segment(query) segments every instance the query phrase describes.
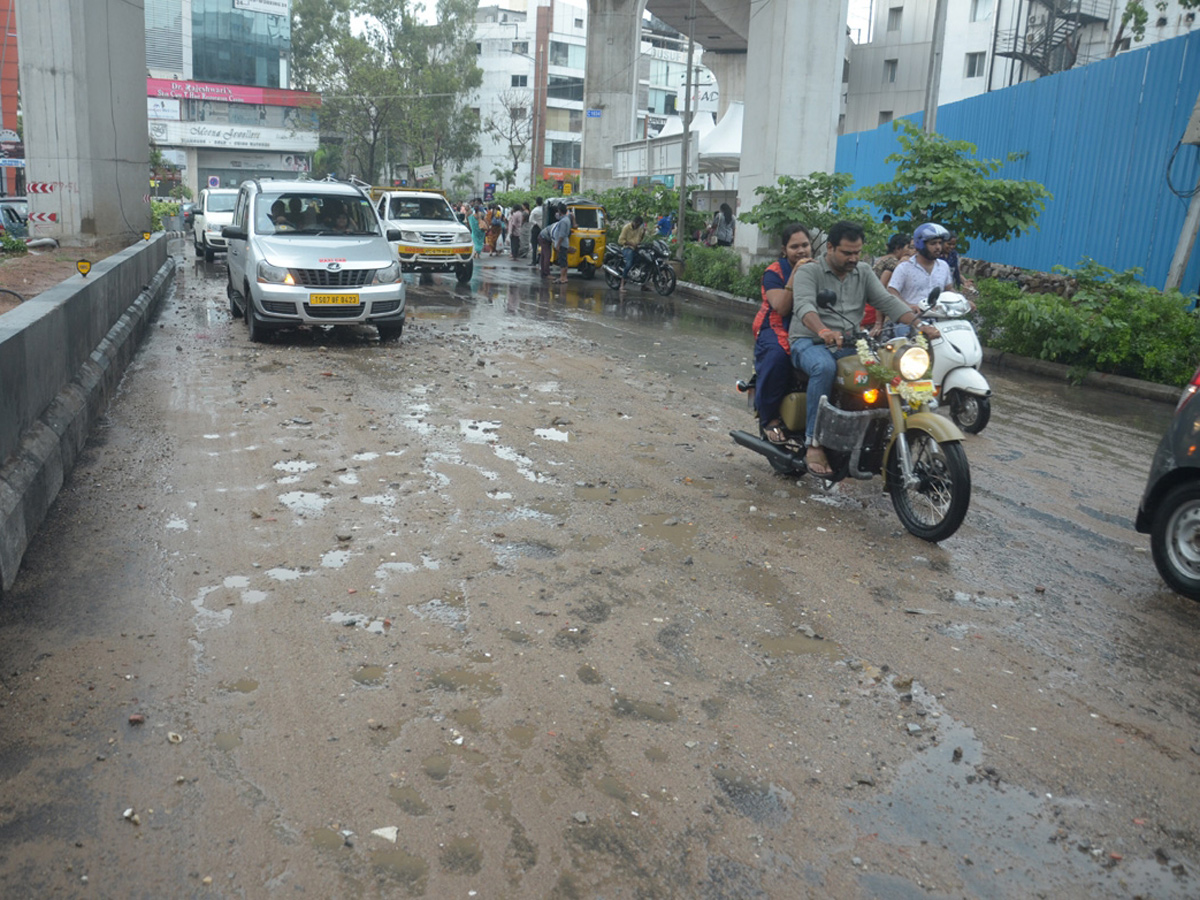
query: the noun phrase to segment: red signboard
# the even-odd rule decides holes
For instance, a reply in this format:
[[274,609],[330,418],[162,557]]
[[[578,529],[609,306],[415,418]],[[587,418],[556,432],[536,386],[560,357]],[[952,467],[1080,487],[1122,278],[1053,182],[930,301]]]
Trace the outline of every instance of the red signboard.
[[577,181],[581,172],[580,169],[553,167],[543,167],[543,179],[549,181]]
[[317,94],[301,91],[167,79],[147,78],[148,97],[156,98],[187,99],[276,106],[317,107],[321,106],[321,96]]

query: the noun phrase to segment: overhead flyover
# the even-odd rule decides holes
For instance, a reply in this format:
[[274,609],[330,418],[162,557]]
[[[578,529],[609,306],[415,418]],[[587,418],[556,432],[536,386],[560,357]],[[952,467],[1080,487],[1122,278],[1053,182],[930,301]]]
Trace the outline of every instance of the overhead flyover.
[[[613,177],[612,148],[635,138],[638,58],[642,15],[645,9],[704,47],[703,63],[717,78],[722,114],[730,102],[743,101],[745,105],[739,180],[739,209],[748,209],[756,203],[755,187],[776,184],[780,175],[803,176],[815,171],[831,172],[835,163],[838,114],[849,0],[695,0],[695,20],[690,19],[693,0],[589,0],[587,57],[585,75],[582,181],[587,190],[602,190],[628,183]],[[735,246],[750,254],[776,247],[778,236],[760,236],[752,226],[743,226],[736,233]]]

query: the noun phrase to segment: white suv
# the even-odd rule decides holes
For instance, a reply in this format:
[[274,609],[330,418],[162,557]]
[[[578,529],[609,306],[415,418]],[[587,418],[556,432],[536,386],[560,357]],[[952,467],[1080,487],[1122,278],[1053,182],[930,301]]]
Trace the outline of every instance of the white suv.
[[225,240],[221,235],[222,228],[232,222],[234,206],[238,193],[236,189],[205,189],[201,191],[194,211],[193,226],[193,237],[196,256],[202,257],[208,262],[212,262],[216,252],[223,252],[227,249]]
[[297,324],[373,324],[384,341],[400,337],[405,323],[406,293],[393,243],[399,240],[398,232],[385,232],[367,194],[355,185],[328,181],[278,181],[257,179],[243,183],[238,194],[232,224],[222,230],[228,244],[228,294],[231,314],[246,317],[252,341],[262,341],[270,330]]

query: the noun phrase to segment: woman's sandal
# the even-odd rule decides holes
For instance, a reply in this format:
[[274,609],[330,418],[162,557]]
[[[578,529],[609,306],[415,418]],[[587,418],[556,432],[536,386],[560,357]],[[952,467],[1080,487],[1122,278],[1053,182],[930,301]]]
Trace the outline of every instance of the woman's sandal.
[[762,427],[764,435],[769,442],[773,444],[785,444],[787,439],[782,428],[782,423],[778,420],[776,420]]

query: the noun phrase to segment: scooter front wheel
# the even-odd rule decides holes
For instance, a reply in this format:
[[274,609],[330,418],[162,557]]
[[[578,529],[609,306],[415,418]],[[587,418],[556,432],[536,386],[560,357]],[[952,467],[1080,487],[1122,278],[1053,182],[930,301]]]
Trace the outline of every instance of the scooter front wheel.
[[990,398],[982,397],[959,389],[951,392],[948,398],[951,418],[962,431],[972,434],[978,434],[985,428],[990,419]]
[[969,464],[959,441],[938,442],[931,434],[919,429],[909,429],[906,435],[915,483],[906,485],[901,469],[898,449],[893,447],[887,462],[888,487],[897,516],[908,531],[919,538],[937,543],[953,535],[962,523],[969,508],[971,488]]

